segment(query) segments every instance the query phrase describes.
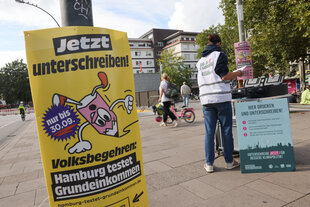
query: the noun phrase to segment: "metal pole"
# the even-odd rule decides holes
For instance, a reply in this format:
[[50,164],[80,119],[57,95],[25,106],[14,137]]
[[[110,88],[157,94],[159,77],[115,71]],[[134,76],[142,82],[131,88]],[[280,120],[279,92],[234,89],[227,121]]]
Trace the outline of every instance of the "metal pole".
[[93,26],[92,5],[92,1],[90,0],[60,0],[60,4],[62,21],[62,26]]
[[305,75],[305,71],[304,62],[303,58],[300,58],[299,61],[299,65],[300,81],[300,88],[302,92],[306,89]]
[[243,11],[243,7],[242,0],[237,0],[237,5],[236,3],[237,11],[238,24],[239,32],[239,41],[241,42],[245,41],[245,35],[244,22]]
[[[239,42],[241,42],[245,41],[244,23],[243,10],[242,0],[237,0],[236,8],[237,10],[238,27],[239,31]],[[243,80],[239,80],[238,82],[238,86],[239,88],[243,87]]]

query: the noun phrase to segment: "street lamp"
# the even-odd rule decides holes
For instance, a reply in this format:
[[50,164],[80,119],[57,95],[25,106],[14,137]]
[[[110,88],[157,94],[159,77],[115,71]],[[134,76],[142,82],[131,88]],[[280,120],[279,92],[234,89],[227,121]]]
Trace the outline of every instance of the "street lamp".
[[29,2],[25,2],[24,0],[14,0],[18,3],[21,3],[30,5],[35,7],[38,8],[46,13],[55,21],[58,26],[59,28],[60,26],[54,17],[49,13],[48,12],[37,5],[33,4]]

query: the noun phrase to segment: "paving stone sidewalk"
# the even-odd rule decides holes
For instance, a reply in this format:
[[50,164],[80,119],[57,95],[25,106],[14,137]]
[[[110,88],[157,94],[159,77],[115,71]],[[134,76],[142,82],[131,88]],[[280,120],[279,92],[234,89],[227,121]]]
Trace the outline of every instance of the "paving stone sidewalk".
[[[214,207],[242,207],[273,206],[306,207],[310,206],[310,129],[310,112],[299,112],[290,114],[295,156],[296,172],[263,173],[241,174],[240,168],[229,171],[224,169],[224,161],[222,155],[215,160],[215,173],[207,174],[203,168],[204,160],[204,128],[201,107],[198,103],[191,103],[196,113],[196,121],[191,124],[181,122],[180,127],[159,127],[151,111],[139,112],[139,119],[143,149],[144,169],[146,177],[150,207]],[[45,207],[49,206],[41,160],[35,120],[33,119],[25,122],[25,126],[21,128],[10,136],[10,141],[0,147],[0,207]]]

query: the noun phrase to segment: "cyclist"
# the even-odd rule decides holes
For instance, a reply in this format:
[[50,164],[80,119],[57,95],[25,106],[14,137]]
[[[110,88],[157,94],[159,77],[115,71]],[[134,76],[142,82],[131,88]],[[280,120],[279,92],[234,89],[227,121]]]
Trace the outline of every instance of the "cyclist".
[[25,110],[24,106],[23,101],[21,101],[18,108],[19,111],[19,115],[20,114],[23,121],[25,120]]

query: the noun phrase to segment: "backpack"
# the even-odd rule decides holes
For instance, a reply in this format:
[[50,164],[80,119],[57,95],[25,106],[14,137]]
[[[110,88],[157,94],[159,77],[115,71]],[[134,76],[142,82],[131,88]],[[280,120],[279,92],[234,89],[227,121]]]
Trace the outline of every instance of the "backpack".
[[166,89],[165,96],[168,98],[178,98],[179,94],[179,92],[175,84],[168,82],[167,91]]

